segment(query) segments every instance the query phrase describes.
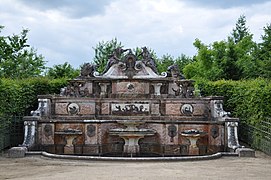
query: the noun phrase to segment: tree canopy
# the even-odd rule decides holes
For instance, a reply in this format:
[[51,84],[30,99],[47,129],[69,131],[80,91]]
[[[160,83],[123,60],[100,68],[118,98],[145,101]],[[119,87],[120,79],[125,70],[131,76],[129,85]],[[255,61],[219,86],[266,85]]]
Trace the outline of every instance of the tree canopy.
[[48,67],[48,71],[46,75],[47,76],[54,79],[61,78],[71,78],[71,79],[76,77],[79,76],[80,72],[80,70],[79,69],[75,69],[67,62],[66,62],[63,64],[54,65],[53,67],[49,68]]
[[121,43],[122,42],[118,42],[117,38],[115,38],[110,41],[103,41],[98,43],[95,48],[93,48],[95,52],[94,59],[93,57],[93,62],[96,64],[97,68],[96,70],[101,73],[103,72],[105,68],[110,55],[112,55],[114,50],[114,49],[118,48],[122,48],[123,47]]
[[2,29],[3,31],[4,26],[0,26],[0,78],[25,78],[38,76],[42,73],[45,68],[45,63],[44,59],[42,55],[38,55],[34,48],[27,44],[27,34],[29,30],[25,29],[24,28],[20,34],[14,34],[9,36],[5,36],[1,35]]
[[[251,79],[260,77],[271,78],[271,24],[267,24],[263,29],[260,42],[258,43],[253,40],[253,34],[250,32],[245,15],[241,15],[237,20],[235,25],[230,33],[225,39],[208,44],[206,44],[199,39],[195,39],[193,44],[197,51],[196,55],[192,57],[187,56],[183,54],[175,58],[169,54],[165,54],[158,58],[154,50],[147,48],[155,62],[159,73],[167,71],[168,66],[176,63],[186,78],[195,78],[199,77],[214,81],[221,79],[230,80]],[[45,64],[44,57],[38,54],[34,48],[27,44],[27,29],[23,29],[20,34],[14,34],[6,37],[1,34],[4,27],[0,26],[0,78],[24,78],[40,76],[42,72],[46,69]],[[122,43],[115,38],[109,41],[101,41],[94,48],[95,54],[92,61],[96,66],[96,70],[101,73],[104,71],[109,58],[117,48],[123,48]],[[48,69],[46,76],[53,78],[66,77],[71,78],[75,77],[79,74],[79,70],[74,68],[67,62],[63,64],[56,65]],[[142,47],[136,47],[132,51],[139,56],[142,51]]]
[[253,34],[250,33],[248,28],[246,24],[246,17],[243,15],[241,15],[232,31],[231,35],[225,40],[218,41],[214,42],[209,45],[204,44],[198,39],[195,40],[194,45],[197,49],[197,53],[193,59],[195,60],[185,66],[183,70],[184,73],[187,78],[195,78],[199,77],[204,78],[211,80],[217,80],[221,79],[232,80],[249,79],[253,78],[262,77],[271,78],[271,65],[270,61],[271,57],[271,26],[264,27],[264,35],[262,35],[262,42],[257,44],[253,39]]

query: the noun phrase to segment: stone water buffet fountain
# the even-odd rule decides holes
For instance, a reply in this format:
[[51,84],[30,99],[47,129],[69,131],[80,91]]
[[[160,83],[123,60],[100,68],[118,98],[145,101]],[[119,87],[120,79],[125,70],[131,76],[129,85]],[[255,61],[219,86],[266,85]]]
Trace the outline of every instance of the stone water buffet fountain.
[[129,49],[117,48],[109,59],[105,71],[100,74],[95,71],[95,66],[86,62],[81,70],[81,75],[77,78],[69,81],[69,85],[61,90],[60,95],[38,95],[39,106],[37,110],[32,112],[32,116],[25,116],[25,138],[22,145],[30,149],[40,150],[56,154],[83,155],[116,156],[179,156],[209,155],[219,152],[231,152],[240,147],[237,134],[238,119],[229,117],[229,113],[224,111],[222,105],[222,97],[194,97],[193,81],[185,79],[180,73],[176,65],[168,66],[168,71],[159,75],[154,62],[146,48],[142,48],[142,53],[137,56]]

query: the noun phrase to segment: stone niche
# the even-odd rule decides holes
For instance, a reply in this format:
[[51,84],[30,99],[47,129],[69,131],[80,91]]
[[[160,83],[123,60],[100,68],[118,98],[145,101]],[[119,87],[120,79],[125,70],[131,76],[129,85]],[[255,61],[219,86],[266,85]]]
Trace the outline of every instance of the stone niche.
[[107,156],[173,156],[204,155],[211,154],[221,151],[233,151],[240,146],[238,142],[237,131],[238,119],[229,117],[229,113],[223,110],[223,97],[194,97],[194,81],[184,78],[176,65],[169,66],[167,72],[158,74],[155,62],[145,46],[138,55],[133,54],[131,49],[125,49],[117,48],[109,58],[104,72],[100,74],[95,71],[95,65],[86,62],[82,67],[80,76],[70,81],[67,87],[62,87],[59,95],[39,95],[39,108],[31,114],[34,115],[25,117],[25,135],[23,146],[39,149],[58,154],[77,154]]

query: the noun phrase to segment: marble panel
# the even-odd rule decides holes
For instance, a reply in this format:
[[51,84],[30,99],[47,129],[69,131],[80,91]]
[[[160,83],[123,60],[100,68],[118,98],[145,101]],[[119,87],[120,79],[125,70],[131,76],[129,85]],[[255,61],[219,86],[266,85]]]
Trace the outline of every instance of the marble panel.
[[95,114],[95,103],[80,103],[79,102],[80,110],[79,114],[82,115],[90,115]]
[[166,104],[166,114],[169,115],[181,115],[180,108],[180,104],[177,104],[170,103]]
[[59,115],[68,115],[67,107],[69,103],[56,103],[55,106],[55,113]]

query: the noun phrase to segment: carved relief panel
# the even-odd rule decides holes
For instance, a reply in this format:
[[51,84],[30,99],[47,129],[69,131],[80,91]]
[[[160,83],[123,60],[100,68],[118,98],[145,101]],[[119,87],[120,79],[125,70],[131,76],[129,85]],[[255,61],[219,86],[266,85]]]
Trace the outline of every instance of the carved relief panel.
[[144,115],[149,114],[150,111],[149,104],[139,103],[113,103],[112,102],[111,107],[112,114],[127,115],[135,115],[139,114]]

